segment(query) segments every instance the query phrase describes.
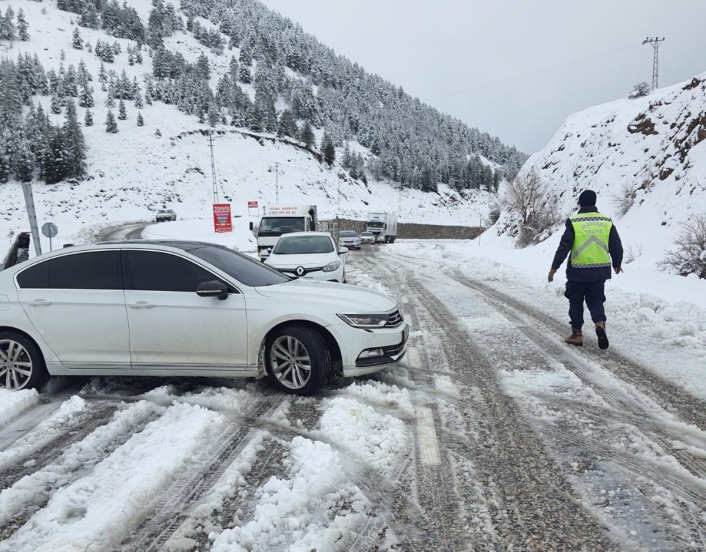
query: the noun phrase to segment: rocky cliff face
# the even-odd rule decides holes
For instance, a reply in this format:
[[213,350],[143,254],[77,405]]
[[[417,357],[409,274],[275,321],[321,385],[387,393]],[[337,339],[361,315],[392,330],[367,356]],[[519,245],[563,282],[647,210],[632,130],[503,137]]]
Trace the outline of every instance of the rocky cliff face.
[[[621,100],[591,108],[571,116],[544,149],[530,157],[520,173],[525,176],[535,171],[547,185],[549,196],[563,218],[574,210],[578,194],[587,188],[597,191],[600,210],[612,216],[630,240],[640,240],[652,250],[654,261],[659,260],[665,248],[670,246],[683,221],[706,209],[706,73],[681,84],[658,90],[645,97]],[[508,213],[502,213],[495,232],[499,235],[516,233],[516,223]]]

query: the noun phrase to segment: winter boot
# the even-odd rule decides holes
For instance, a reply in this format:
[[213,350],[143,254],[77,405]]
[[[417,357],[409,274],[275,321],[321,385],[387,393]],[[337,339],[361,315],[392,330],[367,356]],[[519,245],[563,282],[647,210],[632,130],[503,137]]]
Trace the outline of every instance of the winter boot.
[[609,347],[609,341],[607,336],[605,322],[598,322],[594,324],[596,329],[596,334],[598,338],[598,345],[600,349],[604,350]]
[[565,339],[565,343],[576,346],[583,346],[582,329],[576,329],[572,327],[572,335]]

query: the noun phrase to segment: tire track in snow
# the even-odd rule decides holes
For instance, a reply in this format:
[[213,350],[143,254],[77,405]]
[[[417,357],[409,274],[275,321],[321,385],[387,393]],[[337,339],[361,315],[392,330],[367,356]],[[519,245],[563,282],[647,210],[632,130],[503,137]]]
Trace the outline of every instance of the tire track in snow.
[[[217,482],[226,470],[240,454],[253,435],[249,426],[240,424],[235,420],[221,437],[219,445],[206,461],[188,471],[177,479],[162,496],[153,514],[116,549],[128,552],[146,552],[160,550],[189,516],[189,510],[195,506]],[[279,406],[287,396],[278,392],[271,392],[256,405],[250,416],[254,418],[264,417]]]
[[[502,392],[495,371],[482,352],[471,340],[468,332],[448,309],[414,276],[405,278],[407,284],[418,301],[411,301],[410,305],[417,313],[420,328],[424,328],[441,345],[429,352],[429,365],[447,367],[454,372],[456,380],[464,385],[469,396],[462,407],[463,421],[468,427],[458,429],[462,437],[442,432],[442,446],[469,463],[473,474],[465,479],[467,488],[477,483],[470,491],[487,505],[488,520],[477,520],[479,527],[470,527],[470,533],[480,539],[489,538],[490,542],[474,544],[477,549],[539,548],[545,542],[555,549],[620,550],[608,539],[606,529],[582,506],[559,466],[552,459],[539,436],[524,418],[514,400]],[[377,267],[385,271],[389,280],[401,271],[388,268],[389,260],[377,255]]]
[[141,431],[160,415],[155,406],[144,402],[142,405],[135,405],[114,414],[113,418],[79,441],[67,446],[55,463],[47,463],[44,467],[24,476],[13,485],[0,493],[0,540],[4,540],[12,536],[37,511],[46,506],[56,490],[88,475],[96,465],[125,443],[136,433]]
[[[681,441],[684,437],[665,428],[663,424],[654,423],[652,414],[635,398],[628,395],[618,387],[610,387],[604,384],[600,375],[584,362],[582,355],[587,353],[590,358],[614,374],[621,371],[615,369],[616,359],[608,357],[607,362],[602,358],[604,351],[599,352],[588,348],[580,352],[569,349],[553,335],[549,336],[540,329],[542,324],[546,324],[546,317],[529,308],[518,303],[495,291],[489,292],[487,287],[456,276],[457,282],[479,293],[484,297],[531,341],[539,346],[544,355],[552,357],[571,371],[586,385],[591,388],[610,405],[630,419],[630,423],[661,445],[666,450],[670,450],[683,466],[693,474],[706,480],[706,447],[698,458],[689,453],[687,448],[679,449],[672,446],[672,441]],[[706,425],[698,425],[706,420],[706,404],[667,382],[657,379],[665,385],[661,392],[655,394],[655,380],[647,378],[648,396],[660,395],[661,400],[657,402],[668,411],[683,413],[687,409],[687,422],[697,426],[702,431],[706,430]],[[681,393],[677,408],[670,402],[664,403],[665,396],[670,396]],[[645,392],[644,387],[635,381],[635,376],[625,380],[640,392]],[[647,370],[632,365],[630,371],[639,370],[644,374]],[[633,364],[621,357],[614,355],[628,366]]]

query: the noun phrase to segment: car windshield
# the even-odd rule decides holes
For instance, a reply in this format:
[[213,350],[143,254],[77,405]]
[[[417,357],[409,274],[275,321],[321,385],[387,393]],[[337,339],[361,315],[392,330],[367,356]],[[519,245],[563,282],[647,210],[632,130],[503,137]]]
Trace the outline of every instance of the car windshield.
[[289,277],[251,258],[221,246],[203,246],[188,250],[189,253],[211,264],[243,284],[252,287],[270,286],[291,281]]
[[273,251],[274,254],[284,255],[297,254],[322,254],[334,251],[333,244],[331,238],[327,236],[298,236],[290,237],[280,238]]
[[355,232],[351,231],[343,231],[341,232],[340,233],[340,237],[345,238],[353,238],[357,237],[357,234]]
[[368,227],[375,228],[383,228],[384,224],[383,222],[373,221],[369,222],[368,223]]

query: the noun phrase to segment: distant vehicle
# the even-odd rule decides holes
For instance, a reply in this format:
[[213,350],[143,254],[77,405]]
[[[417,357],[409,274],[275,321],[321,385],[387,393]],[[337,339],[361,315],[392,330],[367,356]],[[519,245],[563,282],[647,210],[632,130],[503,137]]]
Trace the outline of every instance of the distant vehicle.
[[175,221],[177,220],[177,216],[174,210],[168,209],[162,209],[157,212],[155,219],[156,222]]
[[353,231],[341,231],[339,234],[339,246],[345,247],[349,249],[361,250],[361,240],[357,233]]
[[314,393],[333,375],[358,376],[375,372],[405,356],[409,330],[394,299],[368,289],[301,279],[293,279],[249,257],[217,245],[196,242],[135,240],[76,246],[47,253],[0,272],[0,296],[4,298],[0,314],[0,386],[12,390],[40,388],[48,375],[75,376],[146,376],[269,377],[272,384],[286,392],[303,395]]
[[344,255],[349,251],[344,247],[338,248],[332,236],[325,232],[309,232],[289,234],[280,238],[265,262],[268,265],[294,277],[345,283],[346,279]]
[[369,213],[368,217],[368,221],[366,225],[366,230],[374,234],[375,242],[394,243],[397,236],[397,215],[390,213]]
[[271,205],[265,207],[265,214],[260,220],[258,226],[251,225],[251,229],[257,238],[257,249],[261,262],[267,258],[281,235],[296,232],[316,232],[318,223],[317,210],[316,205]]
[[361,243],[368,244],[373,244],[375,241],[375,237],[372,232],[367,231],[360,233],[360,237]]

